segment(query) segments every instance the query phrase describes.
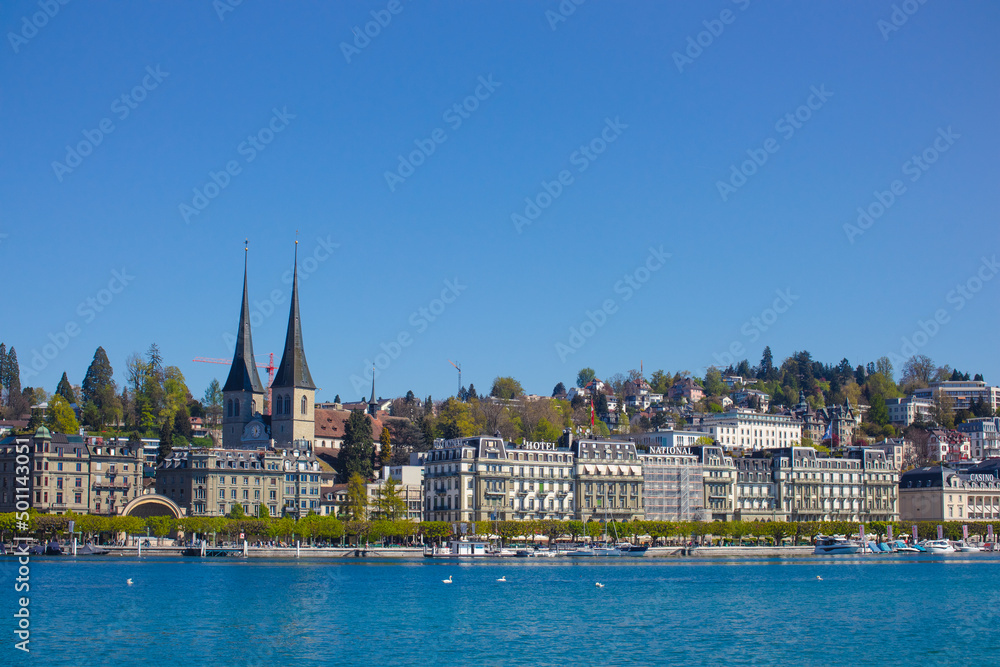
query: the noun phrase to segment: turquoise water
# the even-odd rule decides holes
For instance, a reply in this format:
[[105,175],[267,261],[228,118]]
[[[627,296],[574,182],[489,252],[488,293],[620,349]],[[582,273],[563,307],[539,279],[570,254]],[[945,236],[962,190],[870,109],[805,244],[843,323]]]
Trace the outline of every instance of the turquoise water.
[[[468,562],[432,560],[333,560],[314,561],[221,559],[35,558],[31,564],[32,655],[12,649],[15,560],[0,558],[3,619],[0,665],[394,665],[519,665],[722,664],[728,665],[995,664],[1000,642],[997,632],[1000,603],[1000,557],[977,554],[918,558],[823,557],[775,560],[587,559],[514,559]],[[451,574],[454,584],[440,583]]]

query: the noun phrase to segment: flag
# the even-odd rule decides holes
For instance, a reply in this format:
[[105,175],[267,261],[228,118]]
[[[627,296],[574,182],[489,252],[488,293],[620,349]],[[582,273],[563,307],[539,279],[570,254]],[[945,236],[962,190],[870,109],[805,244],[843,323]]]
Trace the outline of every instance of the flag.
[[864,545],[865,541],[865,531],[864,526],[863,524],[859,524],[859,535],[862,545]]
[[987,526],[987,537],[988,541],[992,542],[994,538],[993,527],[992,523]]
[[887,541],[892,542],[893,540],[893,527],[891,524],[887,525]]
[[918,529],[916,524],[915,523],[912,527],[912,531],[913,541],[917,543],[918,537]]
[[937,539],[939,540],[943,539],[943,526],[941,525],[937,525]]
[[966,541],[969,539],[969,532],[968,525],[963,525],[962,528],[963,536],[963,540]]
[[591,396],[590,402],[591,412],[591,421],[592,431],[595,423],[594,414],[594,412],[593,397]]
[[828,425],[823,437],[823,440],[832,440],[832,419]]

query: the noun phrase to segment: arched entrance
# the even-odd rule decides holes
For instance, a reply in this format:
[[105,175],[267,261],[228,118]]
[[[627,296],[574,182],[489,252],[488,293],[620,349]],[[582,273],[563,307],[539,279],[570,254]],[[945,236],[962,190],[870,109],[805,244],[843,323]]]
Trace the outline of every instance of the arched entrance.
[[158,494],[148,494],[138,496],[127,504],[122,511],[122,515],[142,518],[158,516],[166,516],[177,519],[183,517],[183,510],[168,497]]

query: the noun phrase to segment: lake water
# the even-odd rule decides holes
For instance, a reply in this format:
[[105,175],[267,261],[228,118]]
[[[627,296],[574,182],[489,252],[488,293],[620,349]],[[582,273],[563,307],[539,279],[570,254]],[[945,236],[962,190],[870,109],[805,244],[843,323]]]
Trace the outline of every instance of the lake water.
[[1000,558],[988,553],[951,556],[708,560],[643,558],[601,559],[513,559],[460,562],[436,560],[248,560],[236,559],[34,558],[31,563],[31,656],[13,649],[15,559],[1,558],[3,623],[0,665],[424,665],[530,665],[717,664],[722,665],[995,664],[1000,646]]

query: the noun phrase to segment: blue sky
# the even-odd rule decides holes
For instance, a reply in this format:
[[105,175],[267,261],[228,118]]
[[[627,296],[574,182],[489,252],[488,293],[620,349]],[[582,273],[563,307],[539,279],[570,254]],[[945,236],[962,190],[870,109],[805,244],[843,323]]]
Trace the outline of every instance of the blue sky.
[[[633,368],[701,371],[736,348],[754,364],[768,344],[778,359],[804,348],[823,361],[858,363],[916,352],[998,383],[1000,367],[995,350],[1000,280],[994,280],[1000,132],[996,123],[999,7],[988,2],[909,4],[895,15],[892,2],[846,3],[584,3],[558,21],[559,2],[452,3],[371,3],[244,3],[227,12],[207,1],[190,3],[69,3],[43,18],[39,2],[6,2],[2,11],[0,170],[0,257],[7,275],[0,340],[17,348],[24,383],[52,390],[64,370],[78,384],[99,344],[121,376],[126,356],[156,342],[199,398],[212,377],[224,379],[227,368],[191,362],[194,357],[231,357],[239,306],[244,238],[249,236],[249,290],[258,318],[252,334],[259,359],[283,346],[295,234],[299,232],[302,319],[308,359],[322,400],[358,398],[366,367],[379,361],[378,394],[454,394],[457,379],[448,359],[462,363],[464,381],[484,391],[496,375],[513,375],[531,392],[546,394],[587,365],[603,376]],[[863,229],[857,225],[859,207],[881,214]],[[912,163],[925,151],[933,163]]]

